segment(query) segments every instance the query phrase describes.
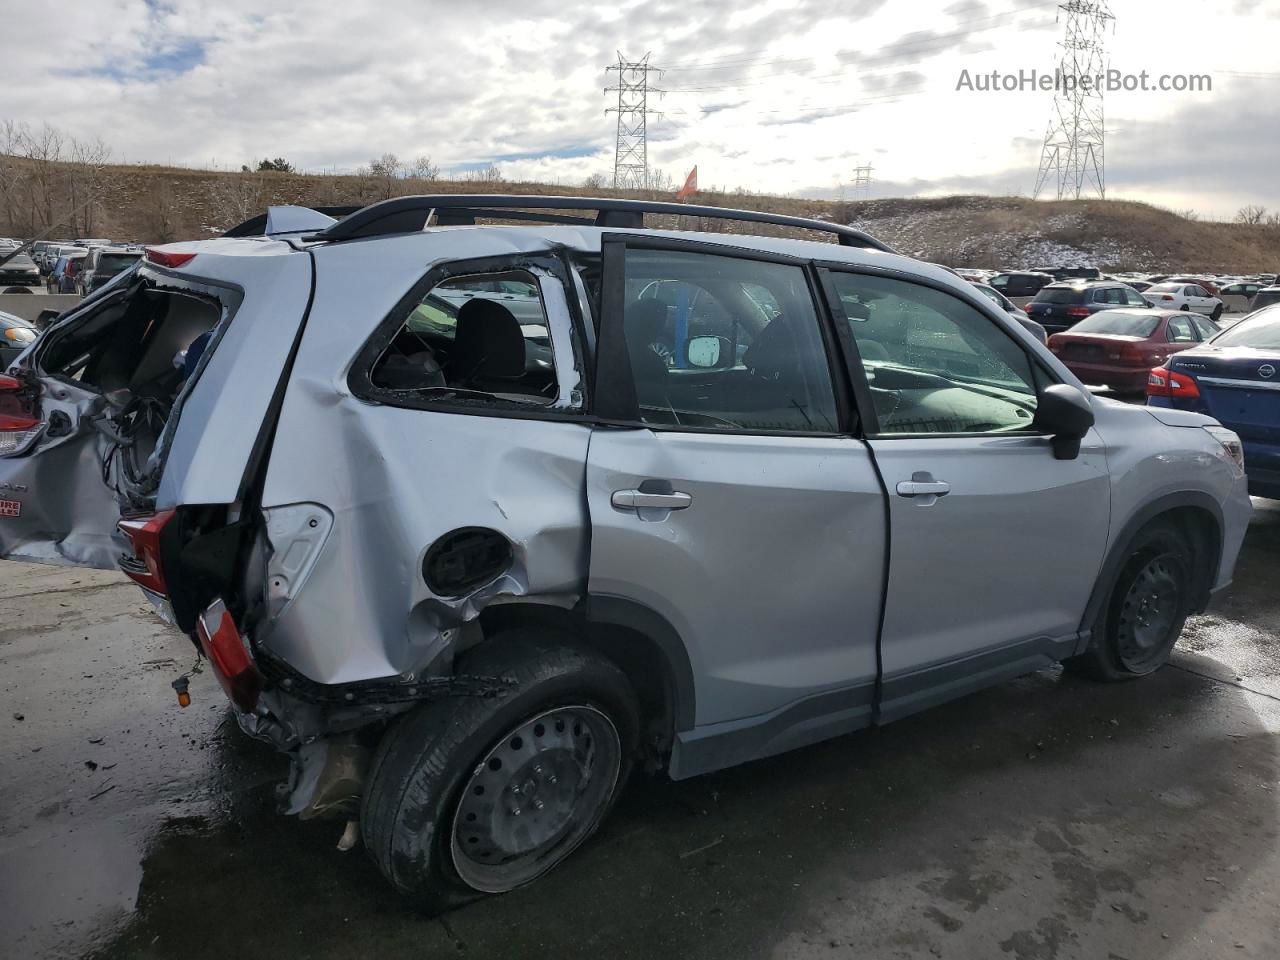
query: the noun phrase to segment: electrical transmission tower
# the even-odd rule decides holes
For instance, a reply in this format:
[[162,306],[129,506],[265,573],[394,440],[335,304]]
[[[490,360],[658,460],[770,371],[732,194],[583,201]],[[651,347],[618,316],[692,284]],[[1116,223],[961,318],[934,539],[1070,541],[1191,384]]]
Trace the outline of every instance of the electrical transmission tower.
[[1038,197],[1050,178],[1056,179],[1057,199],[1080,198],[1082,192],[1095,192],[1105,199],[1104,113],[1103,92],[1096,80],[1105,72],[1104,40],[1107,24],[1115,19],[1105,0],[1068,0],[1058,5],[1066,15],[1065,31],[1057,66],[1053,111],[1045,136],[1034,195]]
[[617,114],[617,137],[615,157],[614,189],[648,190],[650,183],[647,150],[647,121],[650,114],[659,115],[647,107],[648,94],[664,92],[649,85],[649,74],[662,72],[648,63],[649,53],[637,61],[628,61],[619,51],[617,63],[608,67],[607,72],[617,72],[616,84],[605,88],[606,93],[617,92],[617,106],[606,109],[606,113],[613,112]]
[[871,194],[872,164],[855,166],[854,177],[852,184],[852,201],[869,200]]

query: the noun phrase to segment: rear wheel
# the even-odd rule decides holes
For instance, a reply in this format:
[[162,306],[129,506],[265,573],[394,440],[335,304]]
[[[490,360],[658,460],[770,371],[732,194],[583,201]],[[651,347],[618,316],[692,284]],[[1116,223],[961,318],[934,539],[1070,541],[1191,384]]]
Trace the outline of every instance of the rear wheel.
[[366,787],[361,823],[365,843],[381,870],[398,889],[432,912],[446,910],[482,895],[509,891],[541,876],[567,858],[602,823],[630,772],[639,726],[634,694],[619,668],[594,652],[562,645],[553,634],[522,629],[500,634],[459,658],[458,673],[506,677],[516,681],[514,690],[496,699],[454,698],[427,704],[406,716],[383,739]]
[[1194,578],[1193,554],[1186,538],[1176,526],[1166,521],[1157,521],[1140,532],[1111,589],[1107,602],[1094,627],[1092,640],[1086,652],[1065,662],[1066,667],[1102,680],[1115,681],[1145,676],[1164,666],[1180,634],[1191,607]]

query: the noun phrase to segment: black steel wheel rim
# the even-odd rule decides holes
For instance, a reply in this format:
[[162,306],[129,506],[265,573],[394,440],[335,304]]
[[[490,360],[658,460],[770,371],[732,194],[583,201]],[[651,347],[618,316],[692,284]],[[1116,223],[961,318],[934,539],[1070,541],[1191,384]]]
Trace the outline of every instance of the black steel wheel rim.
[[470,887],[486,893],[505,892],[533,880],[566,858],[594,829],[602,817],[615,788],[621,764],[621,740],[613,723],[603,712],[587,704],[556,707],[520,722],[499,739],[474,768],[459,797],[451,831],[451,855],[457,875]]
[[1122,665],[1131,672],[1139,673],[1151,670],[1162,662],[1173,639],[1173,631],[1178,619],[1183,583],[1180,562],[1170,554],[1162,554],[1151,559],[1139,570],[1130,585],[1119,610],[1118,629],[1118,654]]

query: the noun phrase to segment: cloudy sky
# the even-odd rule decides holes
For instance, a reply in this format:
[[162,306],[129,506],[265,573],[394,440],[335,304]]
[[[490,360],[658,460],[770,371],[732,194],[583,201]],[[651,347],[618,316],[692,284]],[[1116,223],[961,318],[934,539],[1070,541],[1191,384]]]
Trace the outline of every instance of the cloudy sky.
[[[961,73],[1052,71],[1062,29],[1053,0],[622,0],[607,5],[551,0],[388,0],[346,4],[280,0],[95,0],[54,12],[31,0],[0,0],[0,57],[5,76],[0,119],[53,124],[75,135],[104,137],[117,159],[236,167],[257,157],[283,155],[303,169],[350,169],[383,152],[430,156],[448,172],[497,164],[507,178],[577,183],[594,172],[612,176],[614,132],[604,69],[620,52],[663,68],[650,129],[650,162],[677,180],[698,163],[702,185],[804,195],[832,195],[860,161],[873,164],[875,196],[1031,192],[1053,94],[1044,92],[980,92],[956,89]],[[1130,73],[1211,75],[1211,92],[1111,93],[1106,98],[1108,193],[1226,218],[1245,202],[1280,208],[1280,0],[1110,0],[1116,19],[1106,38],[1111,67]]]

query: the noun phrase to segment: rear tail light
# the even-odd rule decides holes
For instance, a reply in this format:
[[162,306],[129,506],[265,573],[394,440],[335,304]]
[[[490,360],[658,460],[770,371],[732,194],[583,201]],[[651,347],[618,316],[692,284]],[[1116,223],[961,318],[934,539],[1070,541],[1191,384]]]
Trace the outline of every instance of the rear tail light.
[[145,252],[146,261],[162,266],[172,268],[182,267],[195,258],[196,254],[192,252],[168,252],[152,247],[146,247]]
[[1162,294],[1159,298],[1163,301],[1173,301],[1174,297],[1169,294]]
[[22,452],[43,429],[38,398],[38,388],[33,384],[28,384],[12,376],[0,375],[0,456]]
[[1138,347],[1131,345],[1122,345],[1118,352],[1116,358],[1123,362],[1129,363],[1140,364],[1144,362],[1145,358],[1143,351]]
[[1187,375],[1170,371],[1164,367],[1155,367],[1149,374],[1147,385],[1147,396],[1168,397],[1196,398],[1201,395],[1196,381]]
[[1089,308],[1084,306],[1069,306],[1065,312],[1068,317],[1085,318],[1089,316],[1090,314]]
[[210,605],[199,617],[197,623],[197,634],[201,647],[208,658],[226,694],[239,709],[250,713],[256,705],[263,686],[263,678],[255,665],[246,642],[224,602],[220,598]]
[[167,588],[163,572],[161,557],[161,542],[166,526],[175,514],[175,510],[166,510],[150,516],[120,520],[117,526],[129,541],[133,550],[132,556],[121,557],[120,564],[122,571],[146,590],[163,598],[167,598]]

